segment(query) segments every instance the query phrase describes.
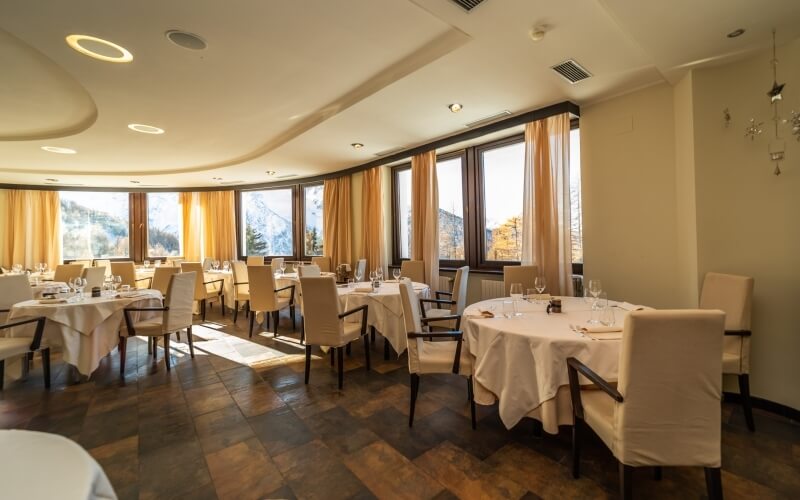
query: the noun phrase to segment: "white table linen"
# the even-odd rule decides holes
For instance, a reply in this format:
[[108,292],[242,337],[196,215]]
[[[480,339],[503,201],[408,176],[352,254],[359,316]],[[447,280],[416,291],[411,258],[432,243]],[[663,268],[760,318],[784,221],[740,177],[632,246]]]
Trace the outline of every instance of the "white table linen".
[[[574,357],[585,363],[606,380],[616,381],[621,341],[617,336],[602,341],[572,331],[570,324],[585,325],[590,315],[591,305],[580,298],[564,297],[562,301],[562,313],[547,315],[545,305],[519,301],[518,309],[523,315],[511,318],[502,317],[503,299],[495,299],[474,304],[466,308],[462,324],[467,349],[475,357],[474,374],[475,401],[488,406],[499,400],[499,414],[505,426],[510,429],[526,416],[541,420],[545,432],[558,433],[558,425],[572,425],[571,405],[568,390],[567,358]],[[470,316],[494,307],[495,318],[478,319]],[[627,311],[615,308],[616,325],[622,325]]]
[[[110,353],[118,344],[118,332],[124,325],[124,307],[158,307],[162,305],[160,292],[156,290],[138,290],[120,298],[98,298],[86,297],[80,302],[42,304],[38,300],[24,301],[12,306],[8,320],[26,317],[44,316],[48,319],[44,333],[44,338],[51,347],[62,347],[64,361],[76,367],[81,374],[89,376],[97,367],[101,359]],[[11,329],[10,337],[32,336],[34,330],[29,324]],[[159,312],[132,312],[132,320],[137,321],[157,316]]]

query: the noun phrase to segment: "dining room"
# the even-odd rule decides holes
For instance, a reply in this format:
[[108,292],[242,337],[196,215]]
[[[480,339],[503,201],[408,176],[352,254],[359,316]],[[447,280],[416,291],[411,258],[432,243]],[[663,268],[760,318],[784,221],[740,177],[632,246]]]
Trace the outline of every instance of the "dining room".
[[800,6],[791,0],[650,4],[626,0],[535,2],[520,0],[368,0],[285,2],[1,2],[0,6],[0,88],[0,283],[0,498],[797,498],[800,494],[800,340],[792,310],[800,289],[800,235],[793,217],[800,213]]

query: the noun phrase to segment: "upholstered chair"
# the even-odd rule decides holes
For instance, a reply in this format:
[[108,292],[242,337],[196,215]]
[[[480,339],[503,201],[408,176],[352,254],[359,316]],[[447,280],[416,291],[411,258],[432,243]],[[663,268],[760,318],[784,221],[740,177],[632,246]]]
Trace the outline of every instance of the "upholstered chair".
[[162,296],[166,297],[172,276],[181,270],[175,267],[161,266],[154,268],[153,278],[151,288],[160,292],[161,292]]
[[50,369],[50,349],[42,343],[42,338],[46,321],[46,317],[36,317],[32,318],[27,318],[0,325],[0,335],[4,334],[4,331],[16,327],[23,327],[23,325],[36,323],[33,339],[29,337],[0,337],[0,390],[3,390],[4,380],[5,360],[17,358],[23,359],[23,363],[32,358],[33,352],[40,351],[42,358],[44,382],[45,388],[49,389],[51,384]]
[[97,287],[103,288],[102,287],[105,281],[106,271],[104,267],[87,267],[83,269],[81,277],[86,280],[85,292],[90,295],[92,288]]
[[521,282],[524,294],[528,289],[535,289],[535,279],[538,273],[538,267],[534,265],[519,265],[515,266],[503,266],[504,283],[505,297],[510,296],[510,289],[512,284]]
[[420,375],[452,373],[466,377],[468,384],[468,397],[471,409],[472,428],[476,429],[476,412],[474,400],[472,374],[472,357],[463,346],[463,333],[459,330],[461,317],[457,316],[442,316],[437,319],[454,321],[455,330],[432,332],[424,330],[431,318],[422,318],[419,302],[410,279],[404,278],[399,285],[405,325],[408,339],[408,361],[411,380],[411,391],[409,421],[409,428],[413,425],[415,406],[420,384]]
[[[124,313],[127,330],[127,337],[121,333],[119,342],[120,360],[120,376],[124,379],[125,367],[127,338],[135,336],[145,336],[153,338],[163,337],[165,360],[167,371],[171,369],[169,340],[171,334],[186,330],[190,351],[190,356],[194,358],[192,331],[192,310],[196,287],[196,281],[202,281],[202,276],[193,271],[172,274],[163,307],[155,307],[125,308]],[[161,316],[133,322],[131,318],[131,312],[144,312],[146,311],[158,311],[162,312]],[[154,361],[157,354],[157,343],[152,342]]]
[[213,259],[209,257],[207,257],[203,259],[203,261],[202,265],[203,271],[208,271],[212,269]]
[[[273,321],[273,335],[277,336],[280,310],[288,308],[291,316],[293,329],[296,327],[294,309],[294,293],[295,285],[290,285],[277,289],[272,267],[263,265],[247,266],[249,280],[250,314],[249,337],[252,337],[256,314],[260,312],[265,314],[265,319],[268,325],[268,318],[271,314]],[[278,296],[280,291],[289,291],[289,297]]]
[[401,277],[408,278],[413,282],[422,283],[426,283],[425,274],[425,266],[424,261],[418,260],[407,260],[401,262]]
[[[304,343],[305,339],[305,329],[302,290],[302,285],[299,280],[295,292],[296,300],[300,306],[301,324],[301,343]],[[298,266],[298,278],[309,277],[321,277],[321,271],[319,266],[313,265]]]
[[[137,279],[135,273],[135,264],[131,261],[125,261],[121,262],[112,262],[111,267],[112,275],[121,277],[122,285],[128,285],[132,288],[139,288],[138,284],[141,283],[146,288],[150,288],[152,283],[152,277],[146,277]],[[145,280],[148,284],[144,284]]]
[[332,267],[331,258],[330,256],[315,256],[317,257],[312,257],[311,262],[313,265],[317,265],[320,268],[321,272],[331,272],[333,271]]
[[246,262],[247,266],[262,265],[264,265],[265,260],[263,256],[248,256]]
[[272,269],[273,273],[280,273],[280,269],[284,262],[284,258],[280,257],[276,257],[271,260],[270,265]]
[[217,302],[221,302],[222,315],[225,315],[224,279],[220,278],[206,281],[204,273],[202,269],[202,264],[198,262],[181,262],[181,273],[191,272],[195,272],[197,276],[195,283],[194,300],[198,302],[200,306],[200,312],[203,322],[206,318],[206,311],[207,305]]
[[184,258],[176,257],[167,257],[166,262],[168,266],[180,268],[182,263],[186,260]]
[[752,298],[754,285],[754,280],[750,277],[716,273],[706,273],[700,299],[700,309],[718,309],[726,312],[725,329],[725,337],[723,343],[722,366],[723,374],[737,375],[738,379],[740,395],[747,426],[751,432],[755,432],[749,385]]
[[97,259],[95,260],[94,261],[94,266],[97,267],[104,267],[105,269],[106,276],[112,276],[111,271],[111,261],[107,259]]
[[[616,388],[574,357],[567,359],[573,410],[573,477],[579,477],[580,449],[580,436],[585,425],[592,429],[609,448],[619,463],[620,489],[623,498],[632,498],[631,475],[634,467],[655,467],[656,479],[660,478],[661,466],[704,466],[709,498],[722,499],[720,468],[721,458],[721,352],[723,341],[725,314],[717,310],[651,310],[631,312],[625,319],[622,335],[617,384]],[[583,388],[581,384],[590,383],[597,387]]]
[[69,263],[77,265],[79,264],[83,266],[84,268],[91,267],[93,266],[92,260],[74,260]]
[[69,282],[70,279],[76,278],[81,276],[82,271],[84,267],[83,264],[60,264],[62,265],[57,265],[54,274],[53,282]]
[[0,322],[5,322],[7,315],[14,304],[33,299],[33,293],[27,276],[22,274],[17,275],[4,275],[0,276]]
[[366,270],[367,259],[358,259],[355,272],[353,276],[361,276],[361,281],[368,281],[368,274]]
[[[368,306],[364,305],[347,311],[342,312],[334,277],[302,277],[300,280],[304,295],[305,312],[304,323],[306,333],[305,340],[305,384],[309,383],[311,354],[312,346],[328,346],[335,350],[338,358],[338,386],[341,390],[343,386],[344,361],[343,357],[344,347],[361,337],[364,342],[366,369],[370,370],[370,358],[369,337],[367,333],[367,326]],[[351,315],[361,312],[361,322],[349,322],[345,319]]]
[[[420,299],[420,306],[423,318],[429,319],[428,326],[452,330],[456,330],[457,328],[454,320],[434,321],[436,317],[451,316],[456,316],[461,317],[466,305],[467,285],[469,273],[469,266],[463,266],[457,270],[454,282],[453,292],[436,291],[436,299]],[[435,307],[425,311],[425,303],[433,304]],[[446,308],[441,308],[442,305],[449,306]],[[448,300],[441,297],[450,297]]]
[[[249,316],[249,303],[250,299],[249,288],[249,282],[247,264],[241,261],[233,261],[232,264],[234,303],[234,316],[233,320],[235,324],[238,318],[239,304],[241,301],[245,302]],[[262,264],[252,264],[255,265],[263,265],[263,256],[262,258]]]

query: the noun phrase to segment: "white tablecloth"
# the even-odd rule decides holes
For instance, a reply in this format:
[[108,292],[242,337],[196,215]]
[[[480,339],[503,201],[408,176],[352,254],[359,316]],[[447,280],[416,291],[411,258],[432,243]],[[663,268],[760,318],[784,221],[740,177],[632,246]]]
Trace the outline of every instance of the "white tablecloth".
[[96,461],[81,447],[73,441],[60,435],[41,432],[17,430],[0,430],[0,485],[2,498],[31,500],[68,499],[84,500],[89,499],[117,499],[116,495],[105,473]]
[[[503,298],[477,303],[466,308],[462,325],[468,350],[475,357],[474,374],[476,403],[488,405],[499,400],[499,414],[505,426],[510,429],[524,417],[528,416],[542,421],[544,430],[554,434],[558,432],[558,425],[572,424],[571,405],[568,398],[568,376],[566,359],[574,356],[607,380],[616,382],[620,344],[620,339],[594,340],[571,331],[569,324],[586,325],[592,306],[580,298],[564,297],[562,301],[562,314],[546,314],[545,305],[518,301],[521,316],[508,319],[501,317]],[[494,305],[496,318],[476,319],[468,317]],[[614,308],[616,324],[623,324],[626,311]]]
[[[8,319],[36,316],[45,316],[48,320],[45,328],[44,337],[50,346],[62,348],[64,361],[76,367],[81,374],[90,375],[97,367],[101,359],[112,351],[118,344],[118,331],[125,326],[123,308],[128,307],[161,307],[161,294],[156,290],[141,290],[131,293],[131,297],[124,297],[119,299],[86,297],[83,301],[63,304],[41,304],[36,300],[21,302],[12,306]],[[10,336],[32,336],[34,329],[30,324],[12,329]],[[156,316],[161,313],[144,312],[131,314],[133,321]]]

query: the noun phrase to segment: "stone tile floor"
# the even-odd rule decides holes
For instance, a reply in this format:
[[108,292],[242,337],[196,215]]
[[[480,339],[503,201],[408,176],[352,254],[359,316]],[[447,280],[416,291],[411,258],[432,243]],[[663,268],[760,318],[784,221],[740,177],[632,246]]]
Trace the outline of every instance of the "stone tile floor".
[[[282,316],[278,340],[266,331],[248,340],[243,316],[236,326],[215,307],[204,324],[195,326],[196,359],[190,360],[186,343],[173,341],[173,370],[166,372],[161,348],[155,364],[142,339],[129,341],[126,379],[120,381],[118,353],[109,355],[87,383],[69,384],[69,368],[56,357],[53,390],[43,391],[40,362],[25,381],[6,381],[6,389],[0,396],[0,427],[54,432],[72,438],[85,447],[104,468],[120,498],[502,498],[586,498],[614,497],[618,490],[616,461],[598,439],[588,439],[582,463],[582,479],[572,480],[569,470],[569,428],[554,436],[534,437],[530,420],[506,431],[493,407],[479,407],[478,431],[471,430],[464,380],[454,376],[424,376],[422,380],[414,428],[407,428],[409,389],[406,359],[383,361],[381,338],[373,348],[373,371],[365,372],[360,342],[346,360],[344,389],[337,390],[336,375],[327,358],[317,351],[308,387],[303,382],[303,350],[288,318]],[[757,434],[747,432],[739,406],[723,404],[723,485],[726,498],[800,498],[800,424],[762,412],[756,413]],[[634,474],[635,495],[640,498],[704,498],[704,472],[694,468],[669,468],[658,483],[643,469]]]

